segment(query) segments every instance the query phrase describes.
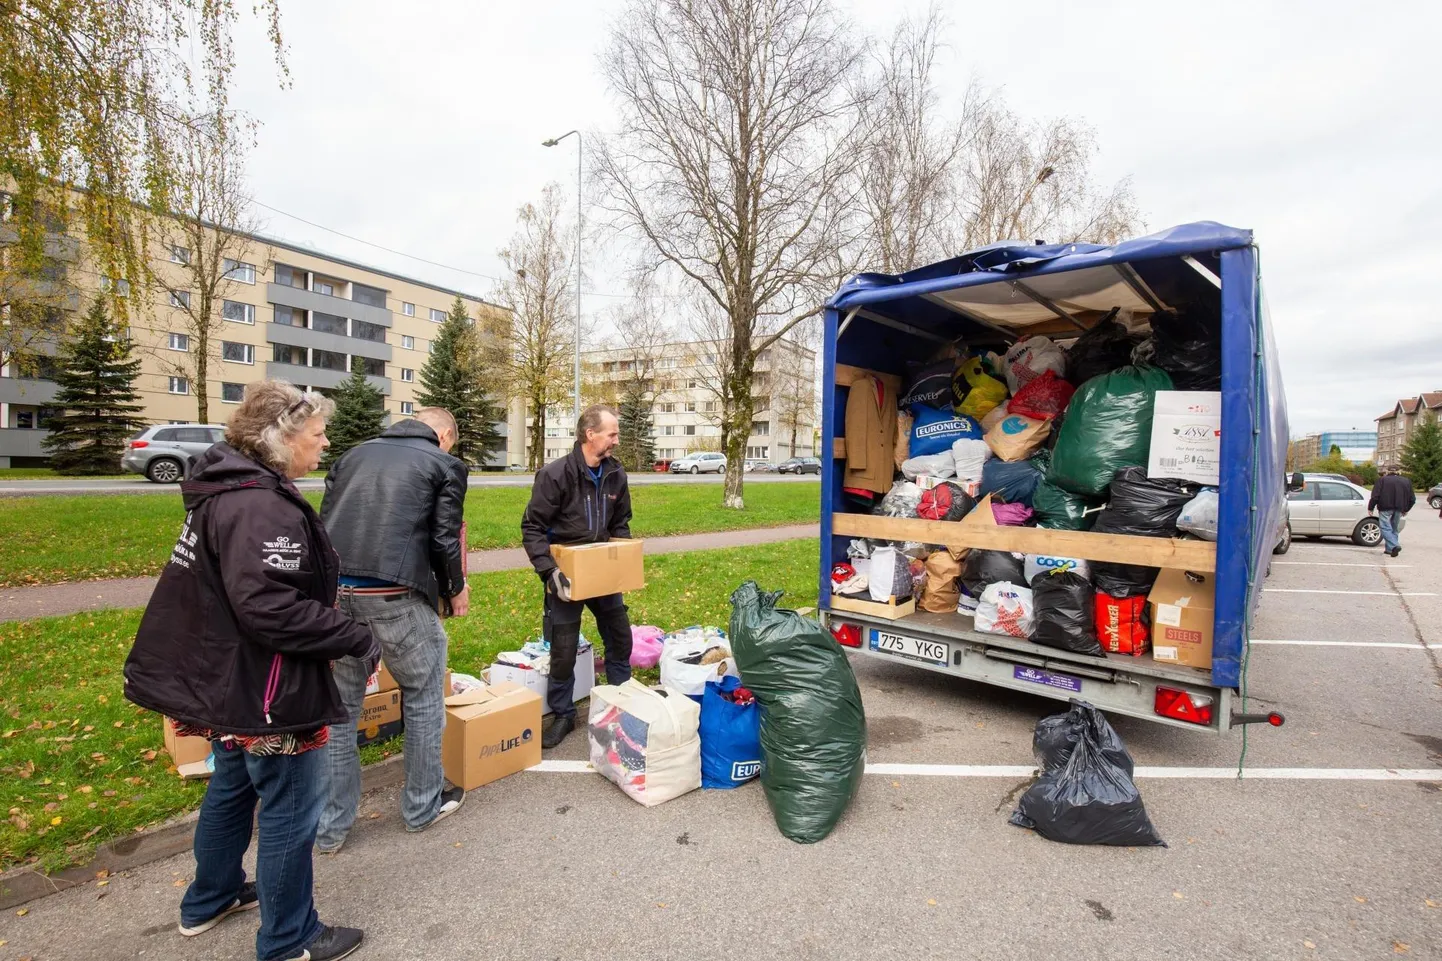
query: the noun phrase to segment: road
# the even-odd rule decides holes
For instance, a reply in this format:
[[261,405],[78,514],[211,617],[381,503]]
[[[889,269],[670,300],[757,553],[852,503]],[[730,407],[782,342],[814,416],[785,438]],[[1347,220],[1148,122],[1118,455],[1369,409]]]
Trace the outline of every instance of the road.
[[[0,481],[0,497],[94,494],[174,493],[177,488],[173,485],[157,484],[138,478],[134,480],[103,479],[91,480],[72,479]],[[631,485],[667,484],[717,484],[725,478],[721,474],[683,475],[638,473],[629,475]],[[501,487],[531,487],[534,475],[525,473],[471,474],[469,481],[470,488]],[[817,482],[816,475],[804,475],[765,473],[747,473],[746,483],[776,483]],[[324,490],[324,480],[320,478],[303,478],[295,484],[301,491]]]
[[[476,790],[457,815],[420,836],[403,833],[395,790],[375,792],[343,853],[317,862],[317,902],[325,920],[366,927],[368,944],[356,958],[659,959],[811,958],[838,961],[869,959],[1357,959],[1442,957],[1442,523],[1419,510],[1407,527],[1405,551],[1394,561],[1343,543],[1299,543],[1274,565],[1256,622],[1249,682],[1256,708],[1284,711],[1287,726],[1249,731],[1245,780],[1233,777],[1243,742],[1118,717],[1115,726],[1137,759],[1142,797],[1168,848],[1130,849],[1063,846],[1007,824],[1016,797],[1027,783],[1032,725],[1057,703],[958,681],[893,662],[852,655],[867,708],[871,771],[839,829],[819,845],[799,846],[779,836],[759,784],[728,792],[697,792],[644,810],[580,764],[552,763]],[[232,920],[194,942],[176,935],[177,904],[194,862],[183,855],[29,904],[29,915],[0,917],[0,959],[253,958],[254,915]],[[581,762],[586,744],[573,735],[555,759]]]

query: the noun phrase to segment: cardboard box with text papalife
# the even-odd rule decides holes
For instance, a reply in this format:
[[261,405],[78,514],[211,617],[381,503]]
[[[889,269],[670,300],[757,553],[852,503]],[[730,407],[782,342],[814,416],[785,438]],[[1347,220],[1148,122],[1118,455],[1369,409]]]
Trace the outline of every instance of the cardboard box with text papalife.
[[541,697],[534,692],[511,683],[501,683],[446,698],[446,716],[442,748],[442,760],[445,777],[467,791],[538,764],[541,760]]
[[[549,673],[532,666],[515,665],[496,662],[490,668],[489,683],[514,683],[533,691],[543,698],[543,713],[551,713],[545,702],[549,681]],[[579,643],[574,670],[573,701],[579,701],[588,697],[595,684],[596,673],[594,653],[590,642],[583,640]]]
[[357,744],[361,746],[391,738],[403,732],[403,719],[401,707],[401,693],[398,689],[386,692],[367,695],[363,700],[361,713],[357,721]]
[[1151,609],[1153,658],[1156,662],[1211,669],[1215,612],[1215,587],[1213,574],[1163,569],[1147,598]]
[[190,736],[180,737],[176,732],[174,723],[168,718],[162,718],[164,746],[166,751],[171,757],[174,764],[178,767],[195,762],[202,762],[211,754],[211,743],[204,738]]
[[1216,391],[1157,391],[1155,401],[1147,472],[1149,477],[1182,479],[1215,486],[1220,481],[1221,393]]
[[551,552],[559,568],[571,583],[571,596],[574,601],[637,590],[644,587],[643,541],[616,539],[606,542],[577,545],[552,545]]

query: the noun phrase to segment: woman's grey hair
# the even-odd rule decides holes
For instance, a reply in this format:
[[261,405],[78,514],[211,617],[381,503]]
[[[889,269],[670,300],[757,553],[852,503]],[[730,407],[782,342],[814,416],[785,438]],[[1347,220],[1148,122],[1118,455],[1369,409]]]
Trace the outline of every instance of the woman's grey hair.
[[227,442],[238,451],[283,475],[290,469],[292,455],[286,442],[298,433],[311,418],[318,416],[328,420],[334,411],[334,402],[315,392],[304,392],[287,382],[267,380],[247,384],[241,403],[228,422],[225,434]]

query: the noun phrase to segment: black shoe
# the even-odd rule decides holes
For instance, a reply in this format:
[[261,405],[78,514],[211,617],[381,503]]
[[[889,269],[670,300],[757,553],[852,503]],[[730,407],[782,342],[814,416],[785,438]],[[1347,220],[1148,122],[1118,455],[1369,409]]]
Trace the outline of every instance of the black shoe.
[[465,791],[457,786],[451,785],[444,788],[440,797],[441,803],[435,817],[425,824],[418,827],[407,826],[406,830],[411,833],[416,833],[426,829],[453,813],[461,807],[465,799]]
[[575,716],[561,716],[554,719],[551,724],[544,733],[542,741],[542,747],[547,750],[552,749],[559,745],[575,728]]
[[1394,558],[1400,555],[1402,547],[1400,545],[1392,550],[1391,554]]
[[350,955],[360,947],[363,939],[363,932],[358,929],[339,927],[323,926],[322,932],[298,954],[283,961],[337,961]]
[[178,925],[178,931],[182,936],[193,937],[208,931],[232,914],[254,909],[259,906],[255,882],[244,882],[235,899],[230,905],[208,920],[192,926]]

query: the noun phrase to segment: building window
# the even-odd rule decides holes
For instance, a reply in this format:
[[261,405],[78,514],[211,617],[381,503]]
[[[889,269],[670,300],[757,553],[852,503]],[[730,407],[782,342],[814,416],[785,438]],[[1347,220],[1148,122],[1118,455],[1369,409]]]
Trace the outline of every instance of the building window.
[[756,412],[765,411],[770,409],[770,400],[769,396],[762,396],[754,399],[754,405]]
[[280,305],[273,305],[273,322],[279,325],[304,328],[306,325],[304,311]]
[[223,265],[226,279],[247,284],[255,284],[255,265],[234,260],[230,258],[224,258]]
[[280,344],[273,344],[273,361],[277,363],[301,366],[307,366],[306,348]]
[[187,378],[181,377],[170,377],[168,380],[168,393],[178,395],[189,395],[189,383]]
[[687,436],[695,436],[697,432],[697,429],[695,425],[686,425],[684,428],[684,434]]
[[254,365],[254,345],[222,341],[222,357],[223,361]]
[[661,428],[663,436],[674,436],[675,432],[675,425],[665,425]]
[[222,315],[225,320],[244,324],[253,325],[255,321],[255,309],[253,305],[227,300],[223,300]]
[[313,292],[320,293],[326,295],[334,296],[334,284],[319,280],[313,280]]
[[385,291],[352,282],[351,289],[351,299],[356,302],[384,309],[386,303]]
[[173,332],[168,334],[168,350],[184,352],[188,351],[188,335],[183,333],[175,333]]
[[310,367],[343,372],[348,372],[349,368],[345,354],[337,352],[316,349],[312,349]]
[[704,361],[706,365],[715,365],[716,361],[715,355],[709,353],[704,355]]
[[676,408],[675,402],[668,402],[660,405],[660,408],[663,413],[674,413]]
[[129,296],[130,292],[130,286],[129,281],[123,278],[113,279],[107,276],[102,276],[101,281],[101,290],[104,292],[114,292],[116,296],[124,298]]
[[190,293],[187,291],[170,291],[169,302],[171,307],[176,308],[188,309],[190,305]]
[[356,338],[379,343],[385,343],[386,327],[362,321],[351,319],[351,336]]
[[244,385],[235,383],[222,383],[221,401],[225,403],[240,403],[244,395]]
[[405,316],[415,316],[415,304],[408,302],[402,302],[402,311]]
[[369,376],[384,377],[386,373],[385,368],[385,361],[371,358],[354,358],[359,361],[363,372]]
[[347,334],[347,322],[345,318],[312,310],[310,326],[312,330],[343,336]]
[[751,428],[751,436],[769,436],[770,432],[770,421],[753,421]]
[[444,322],[447,318],[447,312],[432,308],[429,311],[429,318],[431,322],[438,323]]
[[434,341],[427,341],[427,354],[434,354]]
[[411,350],[415,349],[415,341],[413,336],[407,335],[401,335],[401,348]]
[[685,405],[686,412],[693,413],[697,411],[697,406],[696,402],[692,401],[688,401]]
[[189,265],[191,261],[191,253],[189,249],[178,245],[171,245],[169,258],[172,263],[184,265]]
[[714,413],[717,409],[717,401],[708,401],[704,403],[703,411],[707,413]]
[[274,270],[275,283],[299,289],[305,289],[306,281],[306,272],[283,264],[275,264]]
[[409,383],[414,381],[414,370],[410,369],[402,368],[400,374],[400,381]]
[[688,389],[696,389],[700,387],[700,380],[693,378],[687,380],[686,385]]
[[413,402],[407,401],[402,401],[400,404],[400,412],[404,415],[414,415],[414,406]]

